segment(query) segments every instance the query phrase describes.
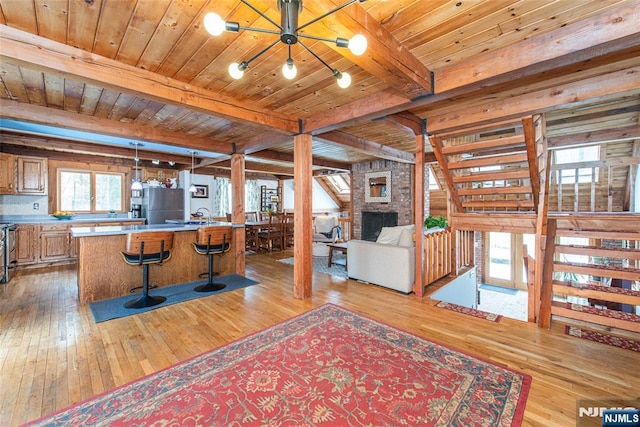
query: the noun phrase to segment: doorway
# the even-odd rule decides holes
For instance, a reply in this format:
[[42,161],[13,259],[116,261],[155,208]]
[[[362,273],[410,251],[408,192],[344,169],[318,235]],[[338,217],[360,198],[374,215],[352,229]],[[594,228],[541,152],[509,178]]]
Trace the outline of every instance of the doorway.
[[491,285],[523,290],[527,290],[527,280],[526,273],[524,269],[523,252],[523,246],[526,245],[529,254],[535,254],[535,235],[531,234],[516,234],[501,232],[485,232],[484,258],[485,272],[484,283]]

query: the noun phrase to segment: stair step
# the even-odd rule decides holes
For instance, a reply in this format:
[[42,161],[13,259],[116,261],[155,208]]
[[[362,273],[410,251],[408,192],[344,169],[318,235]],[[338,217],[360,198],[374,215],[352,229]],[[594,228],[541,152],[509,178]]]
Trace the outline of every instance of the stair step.
[[524,147],[524,135],[517,135],[513,136],[489,140],[452,145],[446,146],[442,148],[442,154],[447,155],[481,152],[497,148],[503,148],[507,147],[511,148],[516,147]]
[[607,248],[598,246],[576,245],[555,245],[556,253],[559,253],[581,255],[606,257],[633,260],[640,260],[640,249],[628,248]]
[[553,302],[551,308],[551,314],[568,318],[580,320],[592,323],[636,332],[640,332],[640,316],[638,315],[613,310],[603,309],[576,304],[559,302]]
[[640,305],[640,291],[637,291],[623,288],[592,284],[577,283],[568,281],[553,280],[553,292],[558,293],[588,298],[592,298],[625,304]]
[[554,271],[559,272],[566,272],[580,274],[585,274],[595,276],[601,276],[636,281],[640,276],[640,269],[625,267],[620,267],[608,265],[592,264],[586,263],[554,262]]

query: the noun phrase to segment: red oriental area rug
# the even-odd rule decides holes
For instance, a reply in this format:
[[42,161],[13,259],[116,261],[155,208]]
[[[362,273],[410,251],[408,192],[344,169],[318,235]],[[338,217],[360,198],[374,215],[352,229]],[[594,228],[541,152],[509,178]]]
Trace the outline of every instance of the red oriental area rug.
[[512,426],[521,424],[531,380],[529,376],[429,341],[336,306],[329,304],[136,381],[37,421],[29,425],[112,425],[116,426],[147,425],[295,425],[299,426],[326,425],[426,426],[432,425],[485,426]]
[[437,307],[446,309],[478,318],[495,322],[500,322],[503,316],[496,314],[483,311],[450,303],[444,301],[440,301],[436,306]]

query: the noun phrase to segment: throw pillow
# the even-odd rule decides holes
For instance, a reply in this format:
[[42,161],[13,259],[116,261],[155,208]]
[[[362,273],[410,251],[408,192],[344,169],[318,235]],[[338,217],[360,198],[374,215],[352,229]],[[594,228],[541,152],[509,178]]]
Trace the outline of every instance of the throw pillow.
[[381,231],[375,243],[386,244],[397,245],[402,230],[397,227],[382,227]]
[[415,228],[413,224],[409,225],[392,227],[382,227],[381,231],[375,243],[389,244],[394,245],[398,245],[399,240],[403,229],[410,229],[412,234]]
[[415,231],[408,228],[404,228],[401,232],[398,242],[398,246],[409,247],[413,247],[414,245],[413,236],[414,232]]

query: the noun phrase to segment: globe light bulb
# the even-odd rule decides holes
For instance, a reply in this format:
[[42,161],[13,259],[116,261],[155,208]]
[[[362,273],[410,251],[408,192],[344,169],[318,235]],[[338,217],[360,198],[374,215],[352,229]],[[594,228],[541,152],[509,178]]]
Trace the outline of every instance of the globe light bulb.
[[339,86],[340,87],[344,89],[349,87],[351,83],[351,77],[348,73],[344,72],[342,72],[340,78],[339,76],[337,82]]
[[288,58],[285,64],[283,65],[282,70],[283,76],[287,79],[291,80],[295,78],[297,74],[297,69],[291,58]]
[[219,36],[224,32],[225,28],[225,22],[217,13],[210,12],[205,15],[204,20],[204,26],[207,32],[214,36]]
[[362,34],[357,34],[349,40],[349,46],[348,44],[349,49],[353,54],[357,56],[362,55],[366,51],[368,44],[367,40]]
[[229,65],[228,70],[229,73],[231,77],[237,80],[238,79],[242,78],[244,74],[244,70],[240,68],[240,66],[238,63],[234,62]]

